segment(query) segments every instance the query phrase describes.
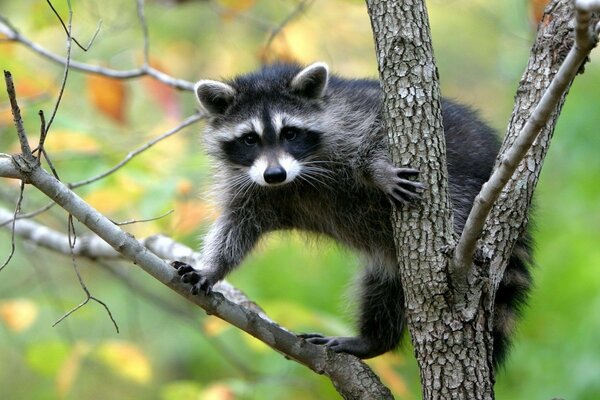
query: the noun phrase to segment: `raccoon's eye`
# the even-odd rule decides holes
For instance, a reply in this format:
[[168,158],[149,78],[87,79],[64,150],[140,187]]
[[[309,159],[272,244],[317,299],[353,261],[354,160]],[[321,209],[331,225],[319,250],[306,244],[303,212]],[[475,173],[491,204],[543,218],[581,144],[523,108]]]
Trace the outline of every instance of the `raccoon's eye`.
[[241,137],[241,140],[248,146],[252,146],[256,145],[259,141],[259,135],[254,132],[250,132]]
[[300,129],[295,127],[283,127],[281,131],[281,135],[284,139],[288,141],[292,141],[296,139],[300,131]]

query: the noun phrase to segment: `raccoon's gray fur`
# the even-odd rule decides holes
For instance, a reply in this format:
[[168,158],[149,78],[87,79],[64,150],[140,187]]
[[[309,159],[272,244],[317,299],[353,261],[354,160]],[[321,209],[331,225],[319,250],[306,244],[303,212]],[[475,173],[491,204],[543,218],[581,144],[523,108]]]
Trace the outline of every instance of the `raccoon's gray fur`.
[[[304,68],[290,64],[274,64],[224,83],[206,80],[198,82],[195,88],[199,104],[209,117],[204,138],[206,149],[216,159],[216,186],[222,213],[204,240],[202,269],[198,270],[179,262],[173,263],[184,280],[192,285],[192,292],[207,291],[240,263],[262,235],[275,230],[296,229],[326,235],[357,251],[364,257],[366,265],[361,278],[359,331],[357,337],[328,337],[317,334],[304,335],[307,341],[364,358],[374,357],[395,348],[401,339],[405,324],[402,283],[398,274],[390,216],[393,205],[417,200],[423,187],[415,178],[418,172],[409,168],[397,168],[391,164],[381,123],[382,94],[378,82],[373,80],[349,80],[330,75],[325,64],[317,63]],[[444,99],[442,105],[446,140],[450,193],[454,211],[454,223],[457,233],[462,230],[474,198],[490,175],[499,146],[494,132],[467,108]],[[494,359],[497,364],[505,354],[515,318],[530,286],[530,274],[527,268],[530,251],[527,236],[519,241],[497,295],[494,329]]]

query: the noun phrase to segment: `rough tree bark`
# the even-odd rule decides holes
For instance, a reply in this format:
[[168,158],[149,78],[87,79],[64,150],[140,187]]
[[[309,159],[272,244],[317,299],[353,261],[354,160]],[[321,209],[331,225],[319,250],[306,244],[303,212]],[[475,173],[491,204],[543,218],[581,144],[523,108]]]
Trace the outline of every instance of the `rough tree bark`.
[[423,199],[423,206],[417,209],[396,210],[392,218],[396,232],[396,247],[404,290],[409,328],[420,369],[424,399],[493,398],[493,380],[488,358],[490,334],[485,324],[484,309],[473,318],[465,319],[453,306],[451,289],[448,278],[449,254],[455,243],[452,226],[452,214],[447,191],[447,176],[437,68],[434,61],[427,12],[423,1],[396,1],[367,0],[374,33],[382,87],[385,94],[384,120],[388,135],[393,161],[399,165],[408,164],[420,170],[421,176],[429,188]]
[[[421,171],[421,178],[430,186],[420,209],[396,210],[392,218],[396,232],[396,246],[405,295],[409,328],[421,374],[423,397],[427,399],[493,399],[494,372],[491,360],[492,346],[491,323],[495,293],[514,245],[527,223],[527,212],[556,121],[565,98],[565,92],[538,138],[495,204],[487,220],[480,244],[482,266],[475,267],[464,282],[453,279],[453,260],[448,259],[455,246],[451,222],[452,213],[448,202],[444,139],[441,126],[440,97],[425,4],[422,0],[401,1],[367,0],[375,41],[381,82],[384,93],[384,121],[394,162],[400,165],[410,164]],[[505,161],[502,156],[511,145],[545,92],[573,43],[573,3],[568,0],[554,0],[547,9],[539,29],[528,66],[517,93],[514,111],[497,165]],[[458,292],[467,299],[457,298],[456,284],[467,285]]]

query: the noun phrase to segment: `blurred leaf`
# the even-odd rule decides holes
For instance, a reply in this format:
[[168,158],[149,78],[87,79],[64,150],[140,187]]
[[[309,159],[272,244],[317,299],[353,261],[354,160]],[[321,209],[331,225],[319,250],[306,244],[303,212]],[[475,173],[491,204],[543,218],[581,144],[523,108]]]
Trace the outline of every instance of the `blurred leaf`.
[[69,355],[71,347],[60,341],[43,341],[30,344],[26,350],[26,361],[31,369],[43,375],[50,376],[55,376]]
[[404,357],[397,353],[387,353],[382,356],[369,360],[368,364],[372,366],[377,375],[380,376],[385,385],[389,387],[393,392],[403,399],[410,399],[414,398],[408,387],[405,378],[397,372],[398,371],[394,368],[401,364],[401,357]]
[[63,398],[67,396],[71,389],[73,384],[79,373],[82,359],[90,350],[90,346],[84,343],[77,343],[73,348],[70,355],[68,357],[64,362],[58,372],[56,378],[56,385],[57,391],[60,397]]
[[534,26],[536,26],[542,19],[545,8],[549,2],[549,0],[530,0],[531,17],[531,21]]
[[193,193],[192,189],[193,189],[192,181],[188,179],[183,178],[178,181],[176,189],[177,191],[177,195],[182,197],[186,197]]
[[222,6],[236,12],[242,12],[247,10],[255,4],[256,0],[218,0],[218,3]]
[[37,304],[30,300],[26,299],[14,299],[12,300],[7,300],[0,302],[0,318],[8,328],[10,330],[17,333],[25,330],[33,324],[37,318],[38,314],[38,309]]
[[148,383],[152,377],[152,368],[146,355],[135,345],[131,343],[118,341],[111,341],[104,344],[98,348],[96,352],[99,359],[102,362],[114,372],[121,377],[140,384]]
[[206,202],[198,200],[186,200],[184,201],[178,201],[175,206],[175,216],[172,220],[173,231],[177,232],[178,234],[183,235],[196,231],[201,224],[214,219],[216,217],[216,213],[213,207]]
[[108,214],[127,207],[143,193],[143,187],[133,179],[124,174],[116,174],[111,181],[111,184],[95,190],[84,197],[84,200],[101,212]]
[[236,398],[232,389],[226,385],[222,383],[218,383],[209,387],[203,391],[200,397],[201,400],[232,400]]
[[264,353],[272,351],[269,346],[260,340],[244,332],[240,332],[241,336],[243,340],[248,346],[249,347],[255,351],[260,353]]
[[[161,107],[165,112],[168,117],[174,120],[178,120],[181,116],[181,107],[175,90],[171,87],[155,79],[147,77],[143,79],[144,85],[150,95]],[[166,73],[170,73],[161,63],[158,59],[150,59],[150,65],[158,70]]]
[[179,400],[200,399],[201,387],[197,382],[191,381],[175,381],[167,384],[163,386],[160,392],[160,400]]
[[87,76],[87,90],[89,99],[96,108],[106,116],[110,118],[115,122],[121,125],[125,123],[125,115],[127,91],[125,84],[121,80],[112,79],[97,75],[91,74]]
[[221,14],[222,19],[226,21],[232,21],[238,14],[247,10],[253,6],[256,0],[218,0],[218,3],[223,6],[224,10]]
[[94,137],[81,132],[76,132],[58,129],[51,129],[45,147],[49,153],[56,152],[69,151],[77,153],[90,153],[94,154],[99,151],[100,145]]
[[219,318],[212,317],[210,318],[205,318],[203,321],[203,331],[209,336],[216,336],[231,327],[231,325],[224,321]]
[[285,30],[282,30],[266,45],[259,50],[258,57],[262,64],[278,62],[297,62],[298,58],[293,51],[291,46],[285,35]]

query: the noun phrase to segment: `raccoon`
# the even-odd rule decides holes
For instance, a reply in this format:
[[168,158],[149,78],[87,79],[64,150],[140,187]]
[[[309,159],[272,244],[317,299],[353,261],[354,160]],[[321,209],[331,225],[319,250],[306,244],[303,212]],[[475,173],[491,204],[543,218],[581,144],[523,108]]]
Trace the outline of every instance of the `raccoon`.
[[[425,188],[418,180],[418,171],[406,166],[399,167],[392,164],[381,123],[382,93],[378,80],[346,79],[330,74],[326,63],[315,63],[304,68],[294,64],[275,64],[225,82],[202,80],[195,85],[195,94],[201,108],[209,117],[203,138],[207,152],[215,159],[216,187],[222,212],[204,239],[201,270],[180,262],[173,263],[183,281],[192,285],[191,293],[210,292],[213,285],[240,264],[262,235],[273,231],[294,229],[327,236],[353,249],[364,258],[366,266],[360,275],[358,336],[352,337],[332,337],[315,334],[301,334],[307,341],[366,359],[377,356],[398,347],[405,327],[405,312],[402,283],[398,271],[390,216],[393,207],[416,202]],[[475,196],[490,175],[499,147],[497,135],[468,108],[444,98],[442,108],[446,142],[450,194],[454,212],[454,225],[457,235],[462,230]],[[530,250],[526,233],[516,247],[496,297],[494,324],[494,361],[498,364],[503,359],[519,307],[525,300],[531,281],[528,265]]]

